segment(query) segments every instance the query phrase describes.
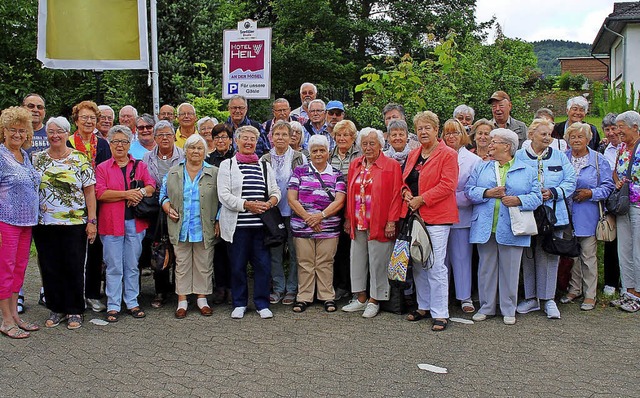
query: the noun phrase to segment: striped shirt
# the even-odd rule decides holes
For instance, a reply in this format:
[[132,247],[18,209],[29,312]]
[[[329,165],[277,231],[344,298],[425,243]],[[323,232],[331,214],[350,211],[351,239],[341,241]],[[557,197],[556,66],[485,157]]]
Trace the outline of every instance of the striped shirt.
[[[244,177],[243,181],[242,194],[240,197],[248,201],[264,201],[265,199],[266,185],[260,164],[237,163]],[[238,213],[237,228],[249,228],[262,227],[263,224],[259,216],[247,211]]]

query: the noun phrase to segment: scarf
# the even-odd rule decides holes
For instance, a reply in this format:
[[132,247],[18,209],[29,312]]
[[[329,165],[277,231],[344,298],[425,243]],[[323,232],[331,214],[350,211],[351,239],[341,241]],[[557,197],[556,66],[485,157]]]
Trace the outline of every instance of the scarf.
[[274,170],[274,171],[278,185],[280,186],[287,183],[292,173],[292,163],[294,151],[289,147],[283,155],[277,155],[275,148],[270,149],[271,160],[271,164]]
[[549,147],[545,148],[541,154],[540,155],[536,154],[531,145],[526,150],[531,156],[537,158],[537,165],[538,179],[542,187],[543,185],[544,187],[544,167],[543,160],[546,156],[549,150]]
[[408,156],[408,154],[410,151],[409,145],[407,144],[404,149],[400,152],[396,152],[394,148],[390,145],[389,149],[384,152],[385,155],[399,162],[401,164],[399,165],[404,165]]
[[73,144],[75,149],[85,154],[91,161],[92,169],[95,170],[96,164],[97,147],[98,139],[95,134],[91,134],[90,139],[90,148],[88,153],[85,145],[80,134],[76,132],[73,136]]
[[238,152],[235,156],[239,164],[240,163],[257,163],[259,159],[258,160],[258,156],[254,153],[249,155],[242,154]]

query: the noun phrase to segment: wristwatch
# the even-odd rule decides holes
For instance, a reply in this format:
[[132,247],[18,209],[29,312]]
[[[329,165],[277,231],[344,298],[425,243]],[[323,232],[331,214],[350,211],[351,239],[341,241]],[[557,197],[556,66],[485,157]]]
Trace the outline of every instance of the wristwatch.
[[93,218],[94,219],[88,219],[88,223],[95,225],[97,225],[97,219]]
[[140,192],[144,195],[142,196],[147,196],[147,192],[145,187],[141,187],[140,189],[139,187]]

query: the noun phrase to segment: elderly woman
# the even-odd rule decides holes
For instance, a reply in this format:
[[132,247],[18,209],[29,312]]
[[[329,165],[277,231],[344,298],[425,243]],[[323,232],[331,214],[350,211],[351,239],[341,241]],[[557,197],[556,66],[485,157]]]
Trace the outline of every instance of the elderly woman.
[[[516,152],[515,158],[537,171],[542,197],[546,206],[553,208],[556,202],[555,211],[556,220],[554,234],[561,237],[563,229],[569,224],[568,210],[563,200],[572,196],[575,190],[575,170],[567,158],[565,154],[550,146],[553,139],[551,135],[553,124],[545,119],[534,119],[528,130],[528,137],[531,141],[531,147],[521,149]],[[558,273],[559,256],[545,252],[542,248],[542,238],[538,237],[532,247],[526,249],[523,258],[523,275],[525,291],[525,299],[517,305],[517,312],[523,314],[541,309],[539,300],[545,300],[544,309],[548,319],[560,319],[560,313],[554,300]]]
[[[335,125],[333,131],[336,145],[331,152],[329,158],[330,165],[342,173],[346,183],[348,176],[349,167],[352,161],[361,155],[360,150],[355,144],[357,133],[357,129],[354,123],[349,120],[342,120]],[[333,274],[334,280],[335,299],[339,300],[350,295],[351,291],[350,270],[350,261],[351,239],[349,234],[340,227],[340,231],[336,253],[334,260],[334,270]]]
[[[629,185],[629,196],[631,204],[628,214],[617,216],[617,231],[618,249],[622,289],[626,291],[618,302],[614,303],[619,305],[621,309],[630,312],[637,312],[640,308],[640,155],[638,150],[640,137],[639,131],[640,123],[640,113],[633,111],[626,111],[615,117],[621,143],[619,147],[613,177],[617,189],[621,188],[626,181]],[[631,178],[627,178],[628,168],[631,168]]]
[[614,188],[611,169],[606,159],[600,154],[587,146],[592,137],[590,126],[585,123],[575,122],[565,132],[565,139],[571,147],[570,151],[566,152],[568,158],[575,170],[576,176],[576,186],[571,210],[576,235],[580,243],[581,252],[580,257],[574,259],[569,285],[568,294],[561,298],[560,302],[564,304],[571,302],[581,296],[585,296],[581,306],[581,310],[591,310],[595,307],[598,273],[597,250],[597,241],[595,236],[596,226],[600,216],[599,203],[607,198]]
[[475,122],[472,126],[470,136],[473,137],[475,147],[469,150],[479,156],[483,160],[490,160],[489,153],[490,134],[494,127],[490,121],[483,118]]
[[109,130],[108,139],[113,157],[96,167],[96,196],[99,202],[98,229],[103,245],[103,256],[106,268],[107,322],[117,322],[123,300],[130,314],[135,318],[143,318],[147,314],[139,307],[138,298],[140,287],[138,261],[142,248],[142,243],[148,223],[146,220],[134,218],[133,209],[144,197],[153,195],[155,188],[155,181],[148,172],[146,163],[136,162],[128,152],[133,135],[128,126],[116,125]]
[[447,246],[447,254],[445,263],[449,269],[453,271],[453,277],[455,281],[456,299],[461,301],[461,307],[464,312],[471,313],[475,311],[471,295],[472,273],[472,244],[469,243],[470,225],[472,209],[472,204],[464,193],[465,186],[470,175],[478,163],[482,162],[481,158],[465,148],[471,142],[462,123],[455,119],[448,119],[443,126],[443,138],[446,145],[458,152],[457,161],[459,170],[457,187],[455,192],[459,218],[459,222],[451,226]]
[[298,255],[298,294],[293,308],[293,312],[303,312],[313,301],[316,288],[318,300],[324,301],[324,309],[328,312],[336,312],[335,295],[333,285],[333,263],[337,248],[341,224],[340,211],[344,204],[346,192],[346,185],[342,173],[328,163],[329,153],[329,143],[326,137],[314,134],[309,141],[309,148],[311,156],[311,164],[297,167],[291,177],[288,188],[288,200],[293,211],[291,218],[291,227]]
[[498,300],[504,323],[508,325],[516,324],[516,309],[521,257],[524,248],[530,245],[530,236],[515,236],[512,232],[508,207],[517,207],[525,211],[533,210],[543,203],[536,171],[514,157],[519,143],[518,136],[515,132],[502,128],[491,131],[490,152],[491,160],[479,164],[471,173],[465,187],[465,194],[473,204],[473,212],[470,231],[470,243],[478,244],[479,259],[478,284],[480,308],[472,319],[476,321],[482,321],[495,314]]
[[[382,151],[385,141],[381,131],[371,128],[364,128],[358,133],[357,144],[363,150],[363,156],[352,161],[348,173],[346,218],[343,229],[351,235],[351,282],[352,290],[357,296],[341,309],[346,312],[364,311],[362,317],[369,318],[376,316],[380,308],[379,301],[388,300],[390,289],[387,276],[387,266],[393,250],[397,222],[400,218],[402,204],[400,194],[402,186],[401,168],[397,162],[385,156]],[[370,297],[367,301],[367,280],[369,280],[369,291]]]
[[197,132],[204,138],[207,144],[206,149],[207,155],[211,153],[216,150],[216,143],[213,138],[213,134],[212,133],[214,128],[218,123],[217,119],[206,116],[198,120],[196,124],[197,128]]
[[[149,173],[156,183],[156,187],[161,187],[163,180],[170,168],[179,164],[184,158],[184,154],[182,149],[175,145],[175,131],[173,126],[168,120],[160,120],[154,127],[153,131],[156,147],[152,150],[144,154],[143,161],[147,166]],[[152,308],[159,308],[163,306],[172,290],[171,276],[173,271],[171,267],[167,267],[160,269],[154,268],[155,296],[151,302]],[[147,230],[146,239],[155,237],[157,219],[151,219],[149,227]],[[162,217],[167,217],[163,213]]]
[[212,311],[205,297],[213,292],[213,262],[214,242],[217,236],[216,215],[218,208],[217,181],[218,169],[204,162],[206,151],[206,141],[202,136],[193,134],[184,143],[185,161],[171,168],[164,178],[160,192],[162,208],[170,221],[168,225],[169,236],[176,256],[175,278],[176,292],[178,296],[178,306],[174,317],[181,319],[186,317],[188,304],[186,295],[193,294],[197,295],[197,305],[202,316],[212,316]]
[[[234,319],[240,319],[244,317],[248,304],[247,264],[250,260],[254,273],[254,303],[257,311],[262,319],[272,318],[273,314],[269,308],[269,299],[271,276],[271,263],[269,250],[264,243],[263,222],[259,216],[272,207],[277,206],[281,196],[273,169],[268,163],[259,163],[255,150],[261,133],[253,126],[241,126],[235,133],[238,152],[230,159],[224,160],[220,165],[218,177],[218,195],[222,206],[219,217],[221,238],[228,242],[229,261],[231,270],[231,285],[233,310],[230,316]],[[266,175],[262,172],[266,169]]]
[[384,152],[385,155],[397,161],[400,165],[403,171],[409,153],[412,149],[408,143],[408,126],[405,120],[401,119],[392,119],[387,126],[387,131],[388,141],[390,146],[389,149]]
[[97,235],[96,201],[95,192],[95,175],[86,157],[80,152],[67,147],[66,144],[71,126],[65,117],[58,117],[47,120],[46,127],[49,148],[34,155],[34,166],[41,176],[39,225],[34,228],[33,236],[38,254],[38,259],[46,300],[46,306],[51,312],[45,323],[45,327],[56,327],[66,316],[68,329],[76,329],[82,326],[82,314],[85,308],[84,295],[84,271],[87,251],[85,242],[93,243]]
[[25,270],[28,264],[32,233],[32,226],[36,225],[38,220],[38,187],[40,183],[40,175],[33,167],[27,155],[26,149],[30,147],[33,134],[31,114],[25,107],[11,107],[2,111],[0,118],[0,195],[3,199],[0,203],[0,309],[2,316],[1,333],[11,338],[20,339],[30,337],[30,331],[40,330],[37,325],[21,319],[17,311],[18,296],[24,281]]
[[470,132],[471,127],[473,123],[475,116],[475,112],[473,108],[465,104],[461,104],[454,109],[453,114],[453,118],[459,121],[467,132]]
[[[603,294],[608,297],[613,297],[620,285],[620,271],[617,247],[617,238],[610,242],[604,242],[604,283]],[[608,143],[604,147],[601,143],[602,153],[613,171],[615,167],[617,156],[618,147],[620,143],[620,138],[618,134],[618,128],[615,121],[618,114],[613,113],[609,113],[602,119],[602,128]]]
[[290,124],[292,129],[290,146],[295,150],[300,152],[308,158],[309,157],[309,153],[307,149],[303,147],[303,143],[305,135],[305,130],[303,126],[297,121],[291,121]]
[[[296,251],[291,230],[291,220],[292,210],[287,200],[281,200],[277,205],[284,218],[288,236],[289,266],[289,276],[285,278],[284,262],[285,244],[275,246],[270,248],[271,260],[272,292],[270,296],[270,304],[277,304],[281,299],[283,304],[290,305],[294,303],[298,286],[298,271]],[[276,180],[281,193],[287,192],[289,180],[295,168],[308,162],[302,153],[293,150],[290,146],[291,125],[283,120],[279,120],[273,126],[271,130],[273,146],[268,153],[262,156],[261,160],[270,164],[274,171]]]
[[145,113],[143,115],[136,117],[137,140],[132,142],[129,152],[135,159],[142,160],[144,156],[147,152],[151,151],[156,147],[156,143],[154,135],[154,130],[155,120],[153,116]]
[[425,264],[414,264],[413,271],[418,305],[418,309],[408,315],[407,320],[417,321],[431,315],[433,319],[432,331],[444,331],[448,324],[448,272],[445,262],[449,234],[451,226],[459,221],[458,210],[456,203],[456,187],[458,183],[459,170],[456,151],[438,139],[439,127],[438,115],[426,110],[415,115],[413,121],[421,146],[409,154],[403,174],[404,187],[401,195],[410,211],[417,211],[426,224],[431,241],[433,254]]
[[535,112],[534,117],[534,119],[541,118],[546,119],[554,124],[555,120],[554,112],[547,108],[540,108]]
[[[97,166],[112,157],[110,145],[106,140],[94,133],[96,126],[96,122],[99,118],[101,114],[96,104],[91,101],[83,101],[73,107],[72,114],[72,119],[78,128],[75,133],[69,136],[67,146],[84,153],[95,172]],[[99,237],[88,249],[85,276],[85,295],[87,305],[95,312],[100,312],[106,309],[105,305],[100,301],[101,296],[103,251],[103,246]]]
[[[583,123],[589,108],[588,100],[582,96],[577,96],[569,99],[566,106],[567,120],[562,122],[556,123],[552,132],[552,137],[559,140],[562,140],[565,132],[568,127],[574,123],[579,122]],[[596,127],[590,124],[589,123],[592,133],[592,138],[588,145],[592,149],[597,150],[600,142],[600,137]]]
[[[214,253],[214,278],[215,286],[212,301],[216,304],[221,304],[231,299],[230,282],[230,274],[227,244],[224,240],[220,240],[215,244]],[[226,123],[220,123],[215,125],[212,131],[212,135],[215,146],[215,150],[206,157],[205,161],[214,166],[219,167],[221,162],[234,156],[235,152],[232,144],[233,136],[233,126]]]

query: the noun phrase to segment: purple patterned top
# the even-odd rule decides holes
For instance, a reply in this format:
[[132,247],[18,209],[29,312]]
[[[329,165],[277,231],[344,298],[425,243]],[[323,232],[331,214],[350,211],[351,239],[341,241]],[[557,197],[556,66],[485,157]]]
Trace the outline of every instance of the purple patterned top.
[[[328,194],[324,190],[320,182],[314,173],[315,170],[311,164],[296,167],[290,179],[288,189],[298,191],[298,200],[307,212],[311,214],[319,213],[328,207],[332,201]],[[294,237],[319,239],[334,238],[339,236],[341,224],[341,217],[339,214],[328,217],[321,222],[322,232],[318,233],[314,232],[297,214],[292,213],[291,218],[291,229]],[[328,164],[324,171],[319,173],[326,186],[335,197],[336,193],[341,193],[346,194],[346,184],[342,173]]]
[[38,188],[40,184],[40,176],[31,163],[26,152],[21,149],[24,160],[23,163],[19,163],[11,152],[2,144],[0,144],[0,222],[16,226],[32,226],[38,224],[39,204],[39,199]]

